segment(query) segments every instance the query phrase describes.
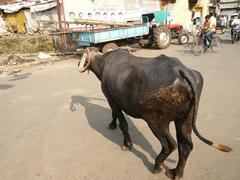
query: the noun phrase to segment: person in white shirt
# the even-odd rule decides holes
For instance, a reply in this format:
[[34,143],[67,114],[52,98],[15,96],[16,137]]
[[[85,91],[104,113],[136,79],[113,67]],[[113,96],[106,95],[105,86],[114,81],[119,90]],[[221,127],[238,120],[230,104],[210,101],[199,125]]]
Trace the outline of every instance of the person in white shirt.
[[233,28],[238,29],[236,30],[240,29],[240,14],[236,17],[238,18],[236,18],[232,21],[231,26],[232,27],[231,30],[231,35],[233,35]]
[[222,31],[222,33],[225,33],[227,26],[227,17],[225,16],[224,15],[221,21]]
[[216,19],[213,12],[211,12],[209,13],[210,17],[210,23],[212,27],[213,25],[216,29],[216,23],[217,25],[216,20]]
[[223,16],[222,23],[222,24],[225,28],[227,25],[227,17],[225,16]]
[[236,17],[238,18],[236,18],[232,21],[231,26],[238,25],[240,25],[240,14]]

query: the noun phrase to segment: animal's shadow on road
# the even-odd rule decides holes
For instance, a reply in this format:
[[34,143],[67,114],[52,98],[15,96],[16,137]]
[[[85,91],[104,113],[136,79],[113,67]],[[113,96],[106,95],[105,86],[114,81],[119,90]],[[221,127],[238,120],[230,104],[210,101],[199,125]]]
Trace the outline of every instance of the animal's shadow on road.
[[0,84],[0,90],[3,90],[8,89],[12,87],[13,87],[13,85],[5,84]]
[[[105,137],[106,138],[119,145],[120,147],[123,143],[123,136],[119,136],[119,133],[116,133],[116,130],[114,130],[108,129],[108,125],[112,119],[111,115],[111,111],[110,108],[106,108],[97,104],[91,103],[95,100],[101,100],[106,101],[102,99],[93,98],[78,96],[72,96],[71,99],[70,109],[72,112],[76,111],[78,105],[82,105],[85,109],[85,111],[86,117],[90,126]],[[129,125],[129,132],[134,144],[132,149],[131,150],[132,153],[142,160],[144,164],[150,172],[152,172],[154,164],[150,163],[146,155],[134,148],[135,145],[138,145],[154,159],[156,158],[157,154],[153,149],[153,148],[143,135],[132,122],[131,119],[126,116],[125,117]],[[176,161],[171,159],[166,159],[166,161],[173,163],[177,162]],[[166,169],[168,169],[167,166]],[[133,137],[138,137],[136,138]]]
[[15,81],[25,79],[29,77],[32,73],[26,73],[22,74],[14,74],[13,78],[12,76],[11,79],[7,80],[10,81]]

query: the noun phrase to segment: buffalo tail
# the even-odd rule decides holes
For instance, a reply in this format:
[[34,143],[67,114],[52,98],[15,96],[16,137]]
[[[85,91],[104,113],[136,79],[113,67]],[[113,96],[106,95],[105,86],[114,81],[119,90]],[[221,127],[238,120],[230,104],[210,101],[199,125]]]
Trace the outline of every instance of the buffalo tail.
[[205,138],[201,135],[197,129],[196,125],[196,121],[198,108],[199,101],[197,87],[193,82],[197,80],[194,79],[194,74],[190,74],[190,72],[188,72],[180,70],[181,71],[179,71],[181,75],[187,82],[191,88],[192,89],[193,97],[193,103],[194,107],[193,120],[192,126],[193,130],[197,137],[205,143],[219,150],[224,152],[228,152],[232,151],[232,148],[226,145],[220,144],[215,143]]

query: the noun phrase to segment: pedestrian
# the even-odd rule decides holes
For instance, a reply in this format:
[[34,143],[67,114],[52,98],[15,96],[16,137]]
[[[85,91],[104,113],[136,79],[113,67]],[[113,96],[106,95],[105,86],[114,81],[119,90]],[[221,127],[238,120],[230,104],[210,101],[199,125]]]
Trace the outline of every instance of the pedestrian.
[[196,17],[195,19],[194,17],[192,28],[192,32],[193,36],[197,36],[201,31],[202,21],[200,17]]
[[193,10],[192,15],[192,20],[191,18],[192,22],[192,26],[190,27],[192,31],[193,36],[196,36],[200,33],[202,24],[201,15],[199,12],[194,12]]
[[216,28],[217,25],[216,20],[215,14],[216,15],[214,12],[210,12],[209,14],[210,18],[210,22],[211,26],[214,26]]
[[222,33],[225,33],[227,26],[227,17],[224,15],[222,18],[221,24],[222,26]]

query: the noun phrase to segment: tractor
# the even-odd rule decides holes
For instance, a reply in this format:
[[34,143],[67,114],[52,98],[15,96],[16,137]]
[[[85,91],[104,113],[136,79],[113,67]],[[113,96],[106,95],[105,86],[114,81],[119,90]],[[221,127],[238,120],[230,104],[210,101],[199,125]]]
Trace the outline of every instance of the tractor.
[[167,18],[170,14],[168,12],[160,11],[156,11],[152,13],[143,14],[142,17],[142,21],[143,23],[147,23],[149,26],[149,34],[144,36],[143,37],[143,38],[139,40],[139,44],[141,47],[148,48],[155,44],[157,48],[161,49],[165,49],[166,48],[170,45],[171,39],[178,39],[179,44],[184,44],[188,43],[189,39],[189,37],[187,33],[183,31],[183,26],[179,24],[171,24],[165,25],[166,23]]

